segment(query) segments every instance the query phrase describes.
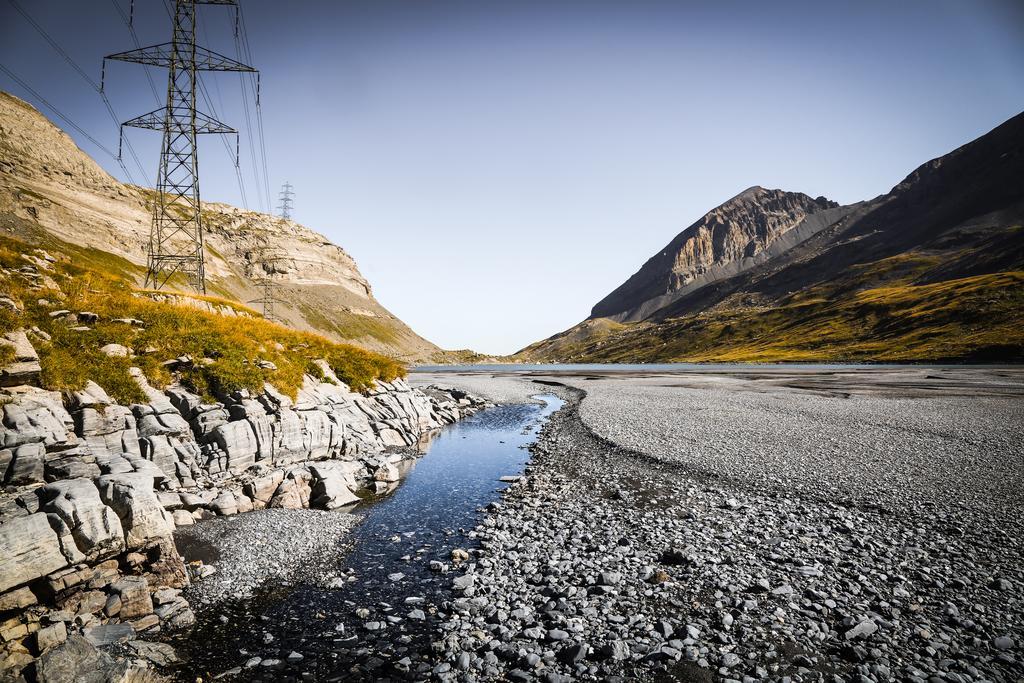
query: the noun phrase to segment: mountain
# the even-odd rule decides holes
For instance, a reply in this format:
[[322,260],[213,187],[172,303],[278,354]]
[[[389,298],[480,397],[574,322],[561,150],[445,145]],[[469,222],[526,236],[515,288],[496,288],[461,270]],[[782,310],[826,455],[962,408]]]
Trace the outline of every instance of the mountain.
[[1024,117],[1022,113],[976,140],[919,167],[884,196],[847,206],[797,193],[753,187],[726,202],[683,231],[628,280],[598,303],[586,321],[519,352],[519,359],[604,362],[735,361],[1024,361]]
[[765,261],[834,222],[850,210],[822,197],[813,200],[807,195],[767,189],[755,185],[709,212],[674,238],[664,249],[646,262],[637,273],[593,307],[591,318],[606,317],[621,322],[642,320],[672,302],[701,287],[737,274]]
[[[418,335],[374,299],[371,287],[350,255],[319,233],[292,221],[223,204],[203,202],[208,293],[243,303],[262,297],[256,281],[269,276],[277,285],[275,315],[292,328],[320,333],[336,341],[346,341],[411,362],[429,360],[441,353],[438,347]],[[36,245],[74,253],[76,258],[99,264],[140,284],[143,280],[154,190],[121,183],[105,172],[64,133],[28,103],[0,91],[0,231]],[[262,265],[271,258],[273,266]]]

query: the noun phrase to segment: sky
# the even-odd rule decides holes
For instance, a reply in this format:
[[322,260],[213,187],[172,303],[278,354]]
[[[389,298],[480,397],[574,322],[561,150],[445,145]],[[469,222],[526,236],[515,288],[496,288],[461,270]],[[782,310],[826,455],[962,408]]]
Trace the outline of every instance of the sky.
[[[1024,109],[1024,4],[1016,0],[937,0],[804,2],[533,0],[307,0],[290,3],[242,0],[244,24],[255,68],[260,69],[265,173],[252,94],[237,74],[215,73],[202,77],[219,118],[241,130],[241,190],[234,166],[234,146],[207,135],[200,146],[202,197],[272,211],[284,181],[294,185],[294,219],[326,235],[353,255],[381,303],[422,335],[445,348],[507,354],[571,326],[685,227],[718,204],[752,185],[796,191],[848,203],[883,194],[920,164],[966,143]],[[117,151],[118,128],[91,85],[23,19],[9,0],[0,0],[0,63],[37,92],[33,95],[0,70],[0,86],[54,115],[38,94],[108,150]],[[98,82],[103,55],[135,47],[117,8],[127,13],[128,1],[16,0],[82,70]],[[141,66],[116,62],[107,65],[105,90],[120,120],[153,110],[166,86],[165,72],[152,68],[155,95]],[[198,42],[234,58],[233,9],[200,6]],[[168,41],[171,26],[162,0],[136,0],[134,29],[143,45]],[[131,175],[152,185],[159,154],[159,133],[129,129],[127,134],[144,170],[127,163]],[[115,177],[128,179],[115,160],[75,130],[68,133]]]

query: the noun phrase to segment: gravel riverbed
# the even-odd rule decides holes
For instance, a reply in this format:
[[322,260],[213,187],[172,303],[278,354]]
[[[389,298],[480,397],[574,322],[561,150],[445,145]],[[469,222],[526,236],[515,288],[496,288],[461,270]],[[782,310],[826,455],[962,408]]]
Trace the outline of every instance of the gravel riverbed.
[[761,486],[777,485],[793,493],[857,499],[866,503],[900,506],[928,503],[954,504],[988,513],[998,508],[1017,510],[1024,501],[1024,384],[1019,373],[976,370],[866,370],[822,374],[722,375],[640,378],[603,378],[570,383],[587,391],[580,418],[597,434],[621,446],[685,467],[693,474],[724,477]]
[[[1024,384],[1015,373],[902,371],[835,373],[525,376],[451,375],[414,376],[412,381],[449,383],[496,400],[523,402],[540,393],[558,393],[566,402],[531,445],[532,461],[499,498],[471,515],[476,528],[435,530],[464,542],[464,548],[423,555],[389,547],[405,538],[381,529],[381,557],[404,553],[401,563],[430,563],[432,591],[371,604],[359,596],[335,595],[330,582],[348,540],[349,514],[267,510],[195,527],[191,542],[201,552],[217,552],[221,572],[196,583],[189,598],[206,605],[206,621],[218,626],[213,610],[236,606],[221,622],[235,634],[225,662],[232,680],[415,680],[568,683],[575,681],[906,681],[936,683],[1024,681],[1024,622],[1019,421]],[[238,597],[299,584],[298,591],[265,613],[255,613]],[[407,570],[380,579],[404,582]]]
[[[552,418],[539,439],[527,477],[511,488],[473,533],[481,545],[476,558],[452,586],[458,595],[437,634],[435,676],[443,680],[711,680],[1018,681],[1024,674],[1021,658],[1024,625],[1021,523],[1010,514],[1021,486],[1015,421],[1020,409],[1019,387],[958,390],[944,400],[923,399],[902,380],[868,390],[877,410],[901,408],[902,416],[876,412],[874,421],[823,386],[761,386],[761,414],[713,390],[694,397],[675,387],[641,387],[651,379],[587,379],[560,378],[592,392],[579,403],[579,390],[563,390],[570,404]],[[866,446],[855,425],[879,428]],[[672,436],[679,429],[704,430],[689,439]],[[632,444],[628,449],[595,434],[595,430]],[[474,378],[473,389],[487,395],[486,379]],[[849,381],[841,394],[866,390]],[[693,459],[702,444],[714,455]]]
[[264,586],[280,587],[301,583],[317,586],[327,586],[339,580],[337,570],[338,559],[349,546],[347,534],[360,521],[357,516],[339,511],[266,509],[235,516],[215,518],[194,526],[178,529],[176,543],[187,561],[201,560],[212,573],[194,582],[186,592],[186,597],[195,608],[229,599],[238,600],[250,598]]

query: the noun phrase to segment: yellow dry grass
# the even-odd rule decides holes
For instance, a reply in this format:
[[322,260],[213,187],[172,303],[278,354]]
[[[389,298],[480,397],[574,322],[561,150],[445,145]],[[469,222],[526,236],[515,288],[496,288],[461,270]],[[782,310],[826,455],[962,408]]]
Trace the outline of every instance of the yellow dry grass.
[[[923,284],[905,284],[906,277],[893,278],[896,283],[843,294],[824,288],[798,292],[777,308],[717,311],[671,319],[658,324],[641,323],[595,338],[559,343],[557,359],[581,362],[840,362],[1019,361],[1024,358],[1024,271],[1009,271]],[[882,265],[881,269],[889,273],[895,266],[912,271],[927,261],[907,259]]]
[[[63,391],[81,389],[89,379],[101,385],[113,398],[126,403],[142,401],[145,397],[127,372],[130,366],[140,367],[153,385],[161,387],[173,379],[163,361],[189,355],[194,361],[177,377],[204,396],[214,397],[238,390],[261,391],[265,382],[294,397],[306,373],[323,376],[315,361],[324,358],[338,377],[356,391],[367,390],[375,380],[389,381],[406,374],[405,366],[393,359],[351,345],[334,343],[321,336],[290,329],[262,319],[253,310],[227,299],[181,294],[235,309],[240,315],[226,316],[189,306],[153,301],[147,293],[134,288],[121,262],[92,253],[88,259],[62,257],[45,273],[49,280],[41,290],[31,286],[32,276],[18,271],[35,257],[29,246],[11,238],[0,238],[0,265],[8,272],[0,277],[0,293],[23,304],[23,312],[0,310],[0,330],[6,331],[20,327],[36,327],[51,336],[51,341],[36,343],[41,360],[44,387]],[[50,316],[58,310],[96,313],[99,321],[80,330],[64,316]],[[107,344],[119,344],[134,350],[133,358],[110,357],[99,350]],[[142,325],[121,322],[116,319],[136,319]]]

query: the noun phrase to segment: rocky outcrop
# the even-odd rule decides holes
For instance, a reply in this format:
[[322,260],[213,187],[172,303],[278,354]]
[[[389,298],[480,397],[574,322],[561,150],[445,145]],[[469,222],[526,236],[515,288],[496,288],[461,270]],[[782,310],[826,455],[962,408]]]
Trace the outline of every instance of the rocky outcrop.
[[[822,197],[813,199],[805,194],[766,189],[755,185],[712,210],[678,235],[656,255],[651,258],[632,277],[594,306],[590,318],[607,317],[619,322],[643,320],[681,295],[720,279],[732,276],[766,260],[779,251],[775,243],[791,232],[803,240],[838,220],[850,210]],[[793,239],[785,241],[785,247],[792,246]]]
[[[0,537],[0,591],[5,591],[66,567],[73,558],[65,555],[59,535],[50,525],[50,519],[46,513],[38,513],[12,519],[3,525]],[[59,520],[55,519],[59,529],[62,525]]]
[[237,392],[218,401],[205,400],[179,384],[158,391],[136,370],[132,374],[148,401],[126,407],[115,402],[95,382],[66,395],[27,385],[0,388],[0,475],[6,487],[0,497],[0,672],[14,673],[55,648],[82,649],[81,642],[68,637],[79,633],[93,646],[190,625],[195,617],[178,591],[191,580],[174,544],[173,529],[215,516],[233,515],[267,507],[335,509],[358,502],[358,489],[383,490],[397,482],[406,455],[390,449],[414,447],[425,434],[480,408],[484,402],[460,394],[412,390],[404,380],[378,384],[368,395],[351,392],[323,363],[321,380],[307,376],[294,401],[267,384],[262,393]]
[[0,339],[0,346],[10,346],[13,352],[14,362],[0,369],[0,386],[9,386],[25,384],[37,384],[41,370],[39,358],[23,329],[19,329],[3,335]]
[[[39,660],[36,669],[37,680],[41,683],[107,683],[113,681],[120,683],[157,683],[167,680],[150,670],[152,663],[163,666],[177,661],[177,656],[172,647],[166,644],[141,641],[134,641],[127,644],[128,653],[136,656],[131,660],[118,660],[97,648],[97,644],[107,644],[118,641],[115,635],[127,633],[127,629],[112,627],[98,639],[94,630],[93,637],[76,635],[66,635]],[[61,623],[48,628],[63,628]]]

